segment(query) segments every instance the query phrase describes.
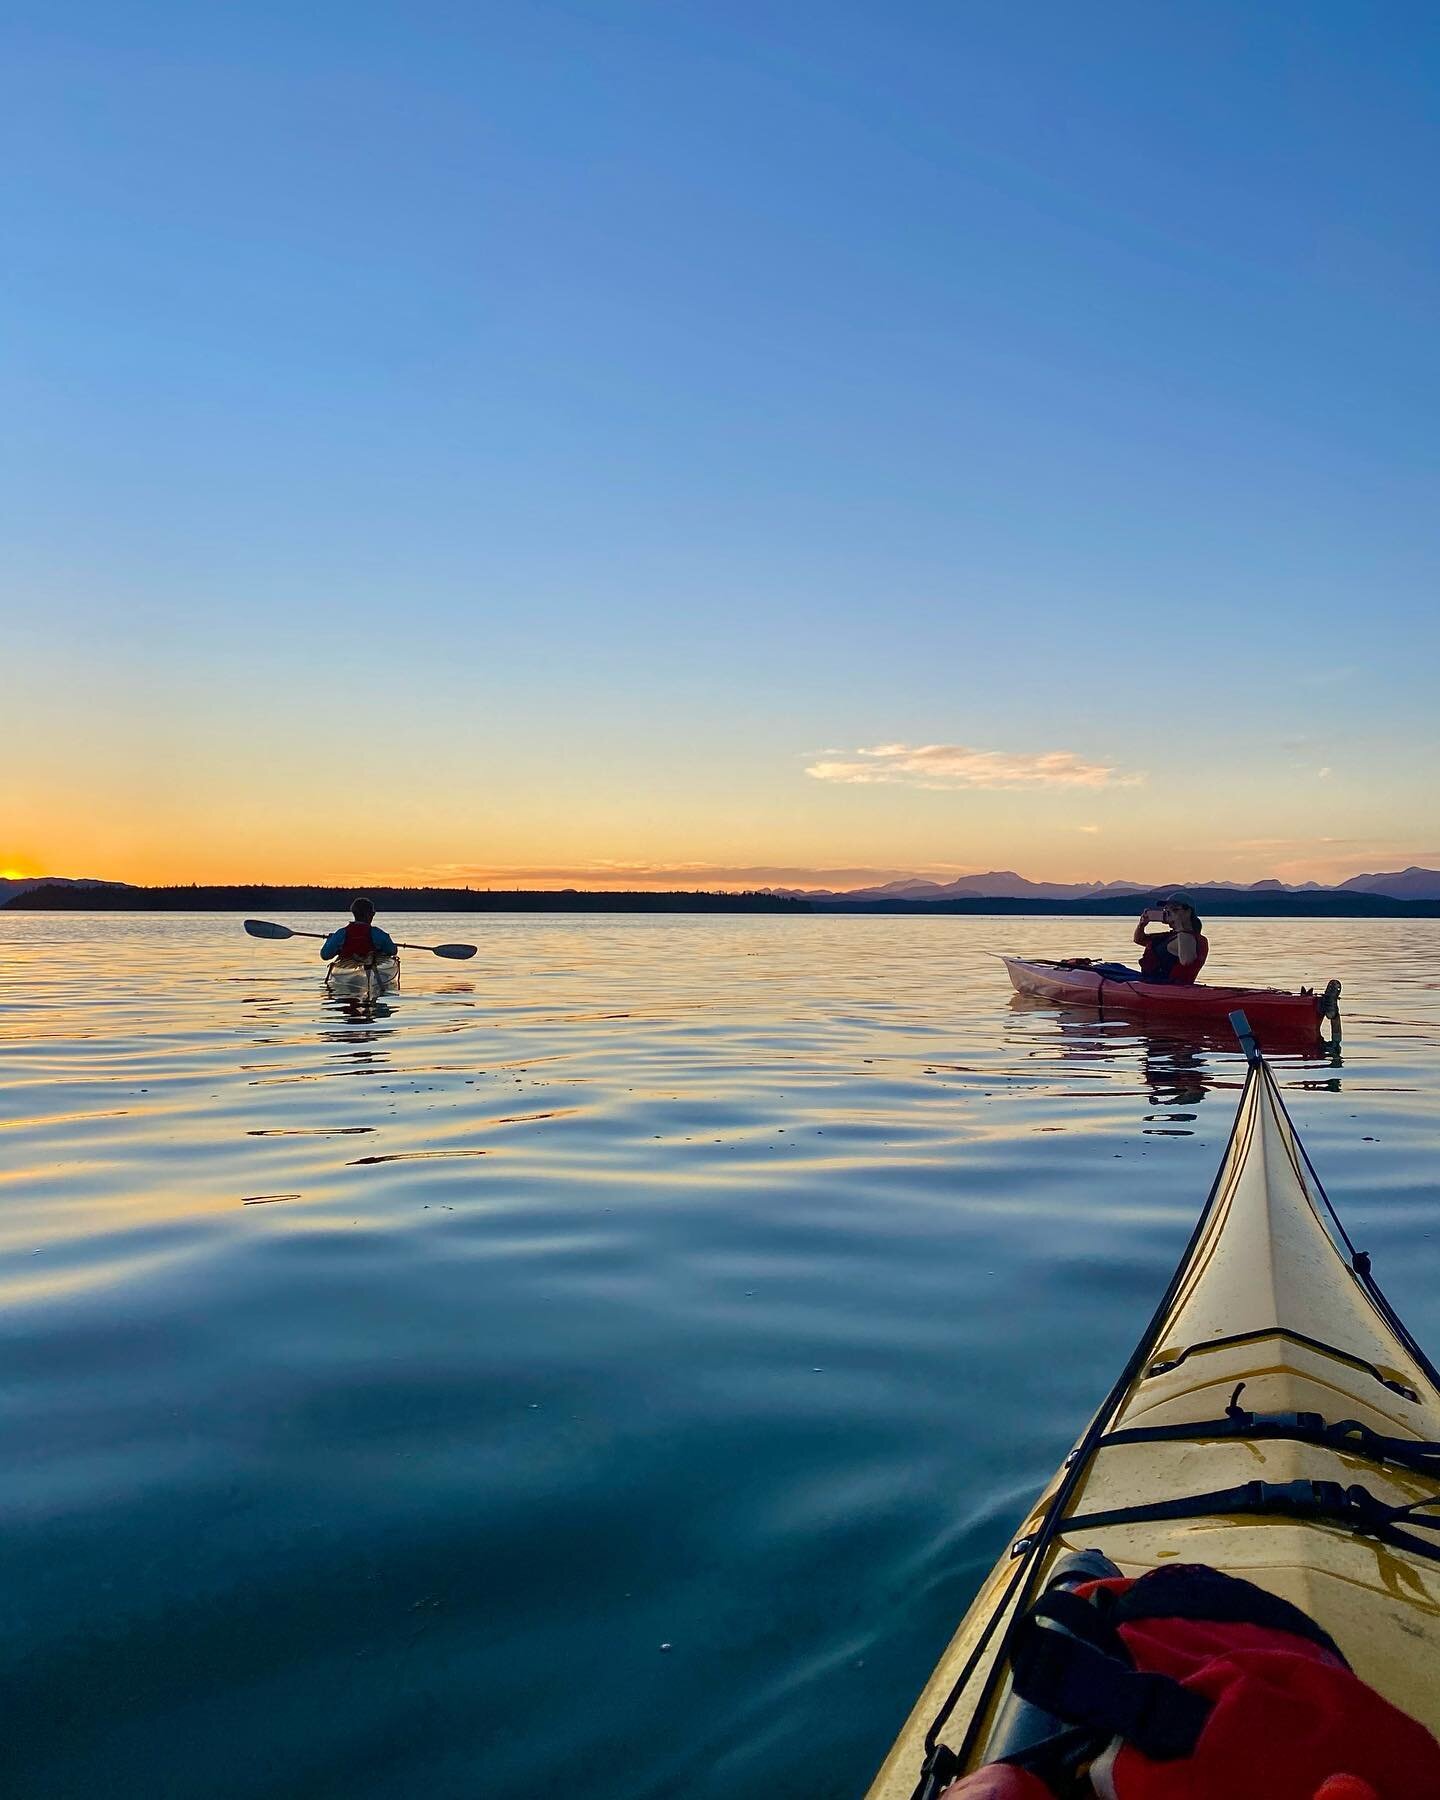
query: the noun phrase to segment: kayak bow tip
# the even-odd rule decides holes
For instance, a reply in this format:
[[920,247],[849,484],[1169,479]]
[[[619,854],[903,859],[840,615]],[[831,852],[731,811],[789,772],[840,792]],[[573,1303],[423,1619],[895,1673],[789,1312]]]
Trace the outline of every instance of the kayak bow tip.
[[1262,1060],[1258,1046],[1244,1010],[1238,1009],[1229,1013],[1229,1023],[1235,1032],[1247,1061],[1252,1066],[1259,1066]]

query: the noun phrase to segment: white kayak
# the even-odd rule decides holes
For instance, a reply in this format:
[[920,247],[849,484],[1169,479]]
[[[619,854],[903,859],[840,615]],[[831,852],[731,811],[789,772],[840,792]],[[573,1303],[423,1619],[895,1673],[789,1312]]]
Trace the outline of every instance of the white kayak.
[[1440,1729],[1440,1374],[1387,1302],[1362,1255],[1347,1238],[1292,1127],[1271,1072],[1247,1039],[1251,1066],[1220,1172],[1176,1274],[1130,1360],[1089,1426],[1018,1529],[945,1652],[870,1791],[870,1800],[933,1800],[956,1775],[1015,1751],[1030,1728],[1013,1688],[1011,1654],[1019,1622],[1068,1556],[1096,1550],[1127,1577],[1174,1562],[1199,1563],[1244,1578],[1297,1606],[1331,1635],[1363,1681],[1434,1733]]

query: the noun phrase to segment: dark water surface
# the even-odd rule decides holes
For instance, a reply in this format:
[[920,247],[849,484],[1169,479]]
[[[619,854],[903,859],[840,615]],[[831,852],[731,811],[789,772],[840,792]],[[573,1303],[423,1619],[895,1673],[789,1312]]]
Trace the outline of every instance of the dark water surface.
[[[372,1013],[325,997],[312,945],[250,942],[235,917],[0,916],[0,1246],[4,1259],[0,1617],[3,1791],[35,1800],[104,1795],[205,1800],[740,1796],[817,1800],[860,1794],[1012,1522],[1071,1442],[1132,1344],[1180,1252],[1222,1149],[1242,1071],[1236,1053],[1014,1000],[993,951],[1125,953],[1125,922],[1045,919],[435,918],[402,922],[396,936],[480,939],[472,964],[406,957],[403,990]],[[1347,982],[1343,1061],[1285,1058],[1278,1072],[1301,1133],[1356,1239],[1423,1342],[1440,1349],[1440,925],[1217,921],[1215,979]]]

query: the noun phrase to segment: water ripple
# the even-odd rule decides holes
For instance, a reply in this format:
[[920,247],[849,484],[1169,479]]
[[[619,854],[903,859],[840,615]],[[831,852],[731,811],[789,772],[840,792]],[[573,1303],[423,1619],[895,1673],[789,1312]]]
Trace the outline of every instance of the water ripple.
[[[1183,1244],[1228,1129],[1242,1068],[1223,1032],[1191,1040],[1013,997],[987,943],[1035,954],[1123,950],[1122,921],[532,917],[398,921],[404,933],[481,939],[465,981],[409,957],[402,989],[371,1007],[325,994],[312,956],[243,938],[234,919],[0,915],[0,1238],[7,1472],[0,1543],[9,1785],[32,1800],[156,1791],[188,1800],[398,1800],[561,1791],[582,1772],[588,1800],[861,1792],[980,1575],[1113,1376]],[[1227,976],[1288,986],[1340,972],[1350,1006],[1342,1055],[1278,1058],[1281,1083],[1327,1183],[1420,1337],[1440,1346],[1440,1250],[1432,1153],[1440,1114],[1440,999],[1433,924],[1219,922],[1212,935]]]

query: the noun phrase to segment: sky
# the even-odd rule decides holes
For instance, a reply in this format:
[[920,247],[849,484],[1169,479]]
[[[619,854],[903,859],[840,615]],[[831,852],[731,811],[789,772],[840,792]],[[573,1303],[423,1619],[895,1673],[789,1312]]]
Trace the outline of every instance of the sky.
[[0,869],[141,880],[442,881],[483,885],[833,885],[1011,867],[1040,880],[1329,878],[1440,860],[1437,575],[1440,571],[1440,11],[1427,4],[950,0],[327,4],[10,3],[0,14],[0,418]]

